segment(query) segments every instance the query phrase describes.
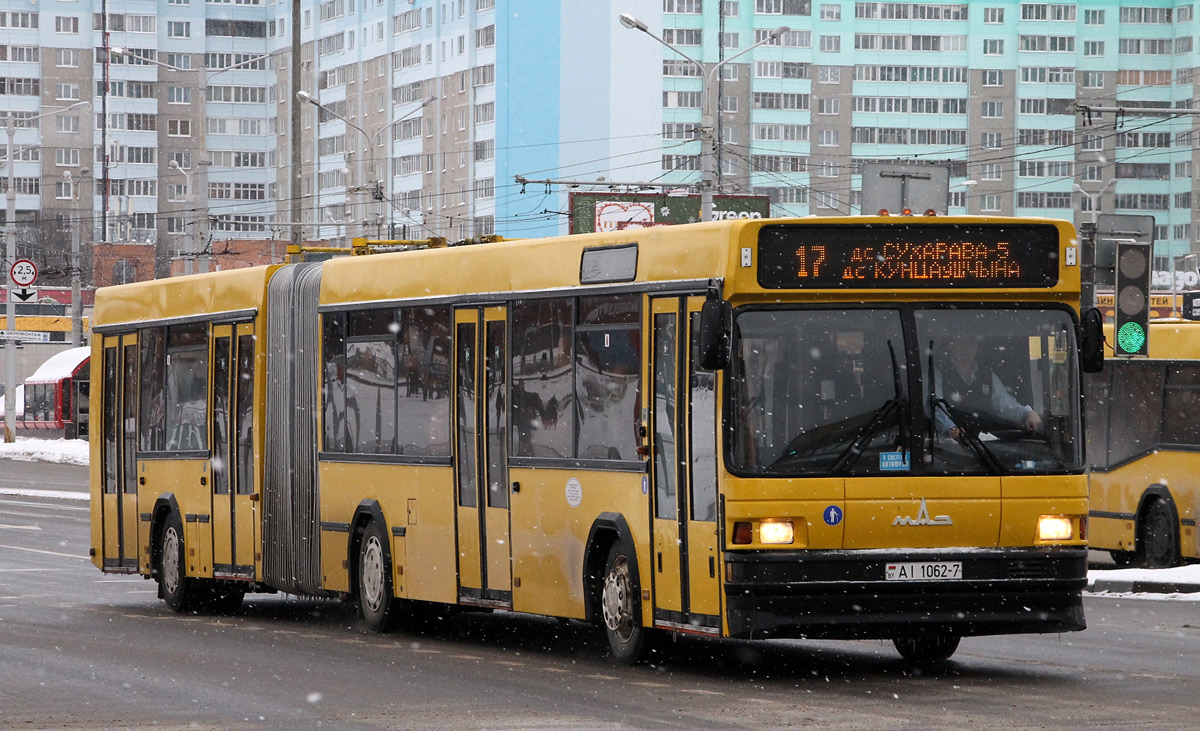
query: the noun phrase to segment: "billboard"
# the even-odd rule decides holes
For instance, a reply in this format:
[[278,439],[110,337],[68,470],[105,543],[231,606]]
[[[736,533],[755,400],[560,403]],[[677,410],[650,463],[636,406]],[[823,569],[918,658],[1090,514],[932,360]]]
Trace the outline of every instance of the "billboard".
[[[570,193],[571,233],[589,233],[697,222],[701,220],[701,195],[683,195],[631,193]],[[714,195],[714,220],[734,218],[770,218],[770,202],[767,196],[744,196]]]

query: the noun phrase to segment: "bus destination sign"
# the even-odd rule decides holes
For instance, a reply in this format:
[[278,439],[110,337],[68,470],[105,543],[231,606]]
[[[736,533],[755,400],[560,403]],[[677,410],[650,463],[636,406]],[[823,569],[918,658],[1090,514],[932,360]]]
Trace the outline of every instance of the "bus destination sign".
[[759,233],[758,280],[763,288],[919,288],[956,287],[1044,287],[1056,285],[1059,275],[1059,238],[1056,226],[1044,224],[886,224],[867,228],[855,226],[790,224],[764,226]]

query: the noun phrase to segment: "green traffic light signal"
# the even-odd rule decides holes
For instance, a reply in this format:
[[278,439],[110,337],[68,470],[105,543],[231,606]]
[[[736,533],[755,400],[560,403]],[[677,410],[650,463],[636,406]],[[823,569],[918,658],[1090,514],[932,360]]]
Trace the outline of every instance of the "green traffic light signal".
[[1121,352],[1132,354],[1141,352],[1146,342],[1146,331],[1140,323],[1132,322],[1126,322],[1120,328],[1117,333],[1117,345]]

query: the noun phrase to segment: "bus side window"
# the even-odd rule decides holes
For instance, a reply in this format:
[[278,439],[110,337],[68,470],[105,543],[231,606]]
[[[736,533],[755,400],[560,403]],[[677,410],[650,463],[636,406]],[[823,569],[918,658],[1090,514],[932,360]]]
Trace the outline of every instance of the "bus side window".
[[1164,394],[1164,412],[1162,441],[1167,444],[1187,446],[1200,446],[1200,365],[1189,365],[1179,364],[1169,367],[1167,374],[1167,385]]
[[1164,367],[1156,364],[1122,363],[1119,368],[1114,368],[1112,392],[1108,463],[1111,466],[1145,454],[1155,448],[1159,442],[1162,425],[1162,404]]

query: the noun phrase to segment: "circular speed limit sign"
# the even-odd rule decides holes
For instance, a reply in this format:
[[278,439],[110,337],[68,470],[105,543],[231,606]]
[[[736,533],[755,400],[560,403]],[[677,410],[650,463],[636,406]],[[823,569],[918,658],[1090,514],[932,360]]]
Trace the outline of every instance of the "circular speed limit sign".
[[37,267],[32,261],[23,259],[15,262],[12,266],[10,272],[10,280],[12,283],[22,287],[26,287],[32,284],[36,281],[38,272]]

